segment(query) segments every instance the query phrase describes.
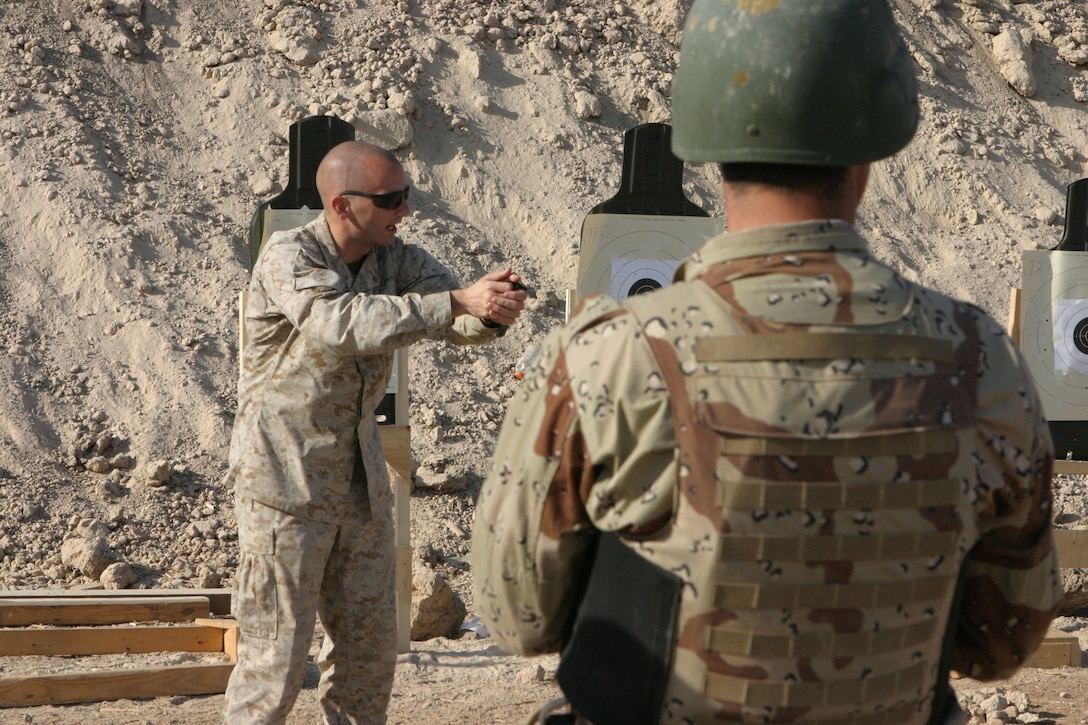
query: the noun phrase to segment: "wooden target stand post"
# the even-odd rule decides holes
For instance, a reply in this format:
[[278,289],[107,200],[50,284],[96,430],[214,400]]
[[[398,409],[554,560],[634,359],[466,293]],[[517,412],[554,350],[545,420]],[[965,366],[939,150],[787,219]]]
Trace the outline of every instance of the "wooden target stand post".
[[722,223],[687,198],[682,187],[684,165],[670,150],[671,126],[651,122],[628,130],[624,136],[624,152],[620,188],[616,195],[591,209],[583,221],[580,243],[580,257],[575,290],[567,290],[567,318],[582,298],[594,293],[603,293],[619,300],[668,285],[681,261],[722,230]]
[[[411,447],[410,443],[407,355],[405,349],[394,353],[393,372],[383,400],[375,412],[394,493],[396,626],[398,654],[410,651],[412,578],[411,573],[410,518]],[[251,222],[250,233],[251,265],[256,263],[261,247],[273,232],[291,229],[311,221],[324,209],[316,185],[317,168],[327,152],[338,143],[355,140],[355,128],[350,124],[332,116],[313,116],[297,122],[290,127],[289,180],[286,189],[278,196],[260,204]],[[239,359],[246,343],[245,314],[247,293],[243,291],[240,296],[239,315]]]
[[[1018,345],[1041,397],[1056,452],[1055,473],[1070,475],[1088,475],[1088,178],[1068,185],[1065,228],[1062,240],[1054,250],[1027,250],[1022,253],[1022,287],[1011,292],[1008,320],[1008,334]],[[1053,629],[1027,665],[1034,667],[1080,666],[1080,654],[1078,638]],[[1060,567],[1065,568],[1088,568],[1088,529],[1053,529],[1053,534]]]

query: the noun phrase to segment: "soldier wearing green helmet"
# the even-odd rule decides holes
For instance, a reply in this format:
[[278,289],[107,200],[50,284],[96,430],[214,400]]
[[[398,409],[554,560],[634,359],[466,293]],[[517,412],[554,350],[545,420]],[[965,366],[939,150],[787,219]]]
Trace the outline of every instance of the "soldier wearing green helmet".
[[689,14],[673,89],[673,150],[682,160],[720,163],[727,230],[682,262],[670,286],[620,302],[602,296],[588,297],[565,326],[553,332],[508,410],[490,473],[479,498],[473,541],[474,584],[484,620],[502,647],[523,654],[562,651],[557,680],[566,696],[537,713],[540,722],[603,725],[740,722],[869,725],[965,723],[948,681],[951,670],[985,681],[1007,677],[1040,645],[1063,595],[1050,529],[1053,446],[1032,380],[1002,326],[977,307],[911,282],[874,257],[854,225],[872,164],[909,144],[920,115],[910,58],[885,0],[696,0]]

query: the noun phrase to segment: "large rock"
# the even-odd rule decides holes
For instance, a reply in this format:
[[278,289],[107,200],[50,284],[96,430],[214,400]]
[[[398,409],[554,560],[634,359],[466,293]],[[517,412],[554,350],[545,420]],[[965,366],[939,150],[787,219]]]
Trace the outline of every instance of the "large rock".
[[137,580],[137,576],[129,564],[122,562],[116,562],[107,566],[100,576],[100,580],[106,590],[114,590],[127,588]]
[[460,627],[465,617],[465,606],[456,596],[446,579],[441,573],[421,564],[413,566],[413,591],[411,611],[411,640],[420,641],[441,637],[453,638],[457,636]]
[[113,561],[113,553],[109,548],[105,538],[99,537],[86,538],[82,536],[76,536],[63,542],[61,546],[61,560],[63,564],[76,570],[91,579],[97,580]]
[[1063,587],[1065,594],[1058,614],[1064,616],[1082,616],[1088,608],[1088,569],[1061,569]]
[[411,144],[414,138],[414,129],[409,118],[403,112],[392,109],[382,109],[378,110],[359,112],[353,123],[359,135],[360,139],[389,149],[396,150],[404,148]]
[[1002,75],[1013,89],[1023,96],[1029,98],[1033,97],[1037,89],[1036,80],[1031,67],[1032,53],[1029,45],[1015,28],[1008,28],[993,38],[993,53]]

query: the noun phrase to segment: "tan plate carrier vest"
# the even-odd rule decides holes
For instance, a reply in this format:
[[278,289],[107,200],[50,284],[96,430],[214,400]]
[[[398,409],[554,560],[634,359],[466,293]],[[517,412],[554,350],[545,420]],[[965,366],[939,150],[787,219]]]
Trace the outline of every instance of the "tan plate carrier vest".
[[927,722],[950,605],[962,558],[977,538],[969,496],[972,492],[977,352],[965,363],[954,358],[955,349],[977,351],[975,326],[964,316],[940,326],[931,314],[903,314],[880,325],[806,326],[767,322],[731,308],[720,293],[698,280],[626,300],[660,365],[670,393],[677,444],[677,486],[673,520],[661,535],[627,542],[640,554],[684,580],[677,635],[661,722],[747,721],[871,725]]

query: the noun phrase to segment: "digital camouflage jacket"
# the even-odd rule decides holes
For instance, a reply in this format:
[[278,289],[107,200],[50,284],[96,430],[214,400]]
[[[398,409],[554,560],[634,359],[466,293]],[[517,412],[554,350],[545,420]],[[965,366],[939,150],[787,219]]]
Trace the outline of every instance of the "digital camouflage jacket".
[[426,337],[442,337],[458,345],[490,342],[497,333],[472,316],[452,317],[449,291],[460,287],[451,273],[425,250],[397,239],[391,247],[377,247],[367,254],[357,275],[341,260],[323,215],[303,227],[270,236],[253,270],[244,320],[249,343],[243,348],[237,410],[231,445],[228,480],[238,494],[303,518],[334,522],[349,507],[365,506],[367,493],[374,516],[391,516],[390,485],[374,411],[387,391],[394,351]]

